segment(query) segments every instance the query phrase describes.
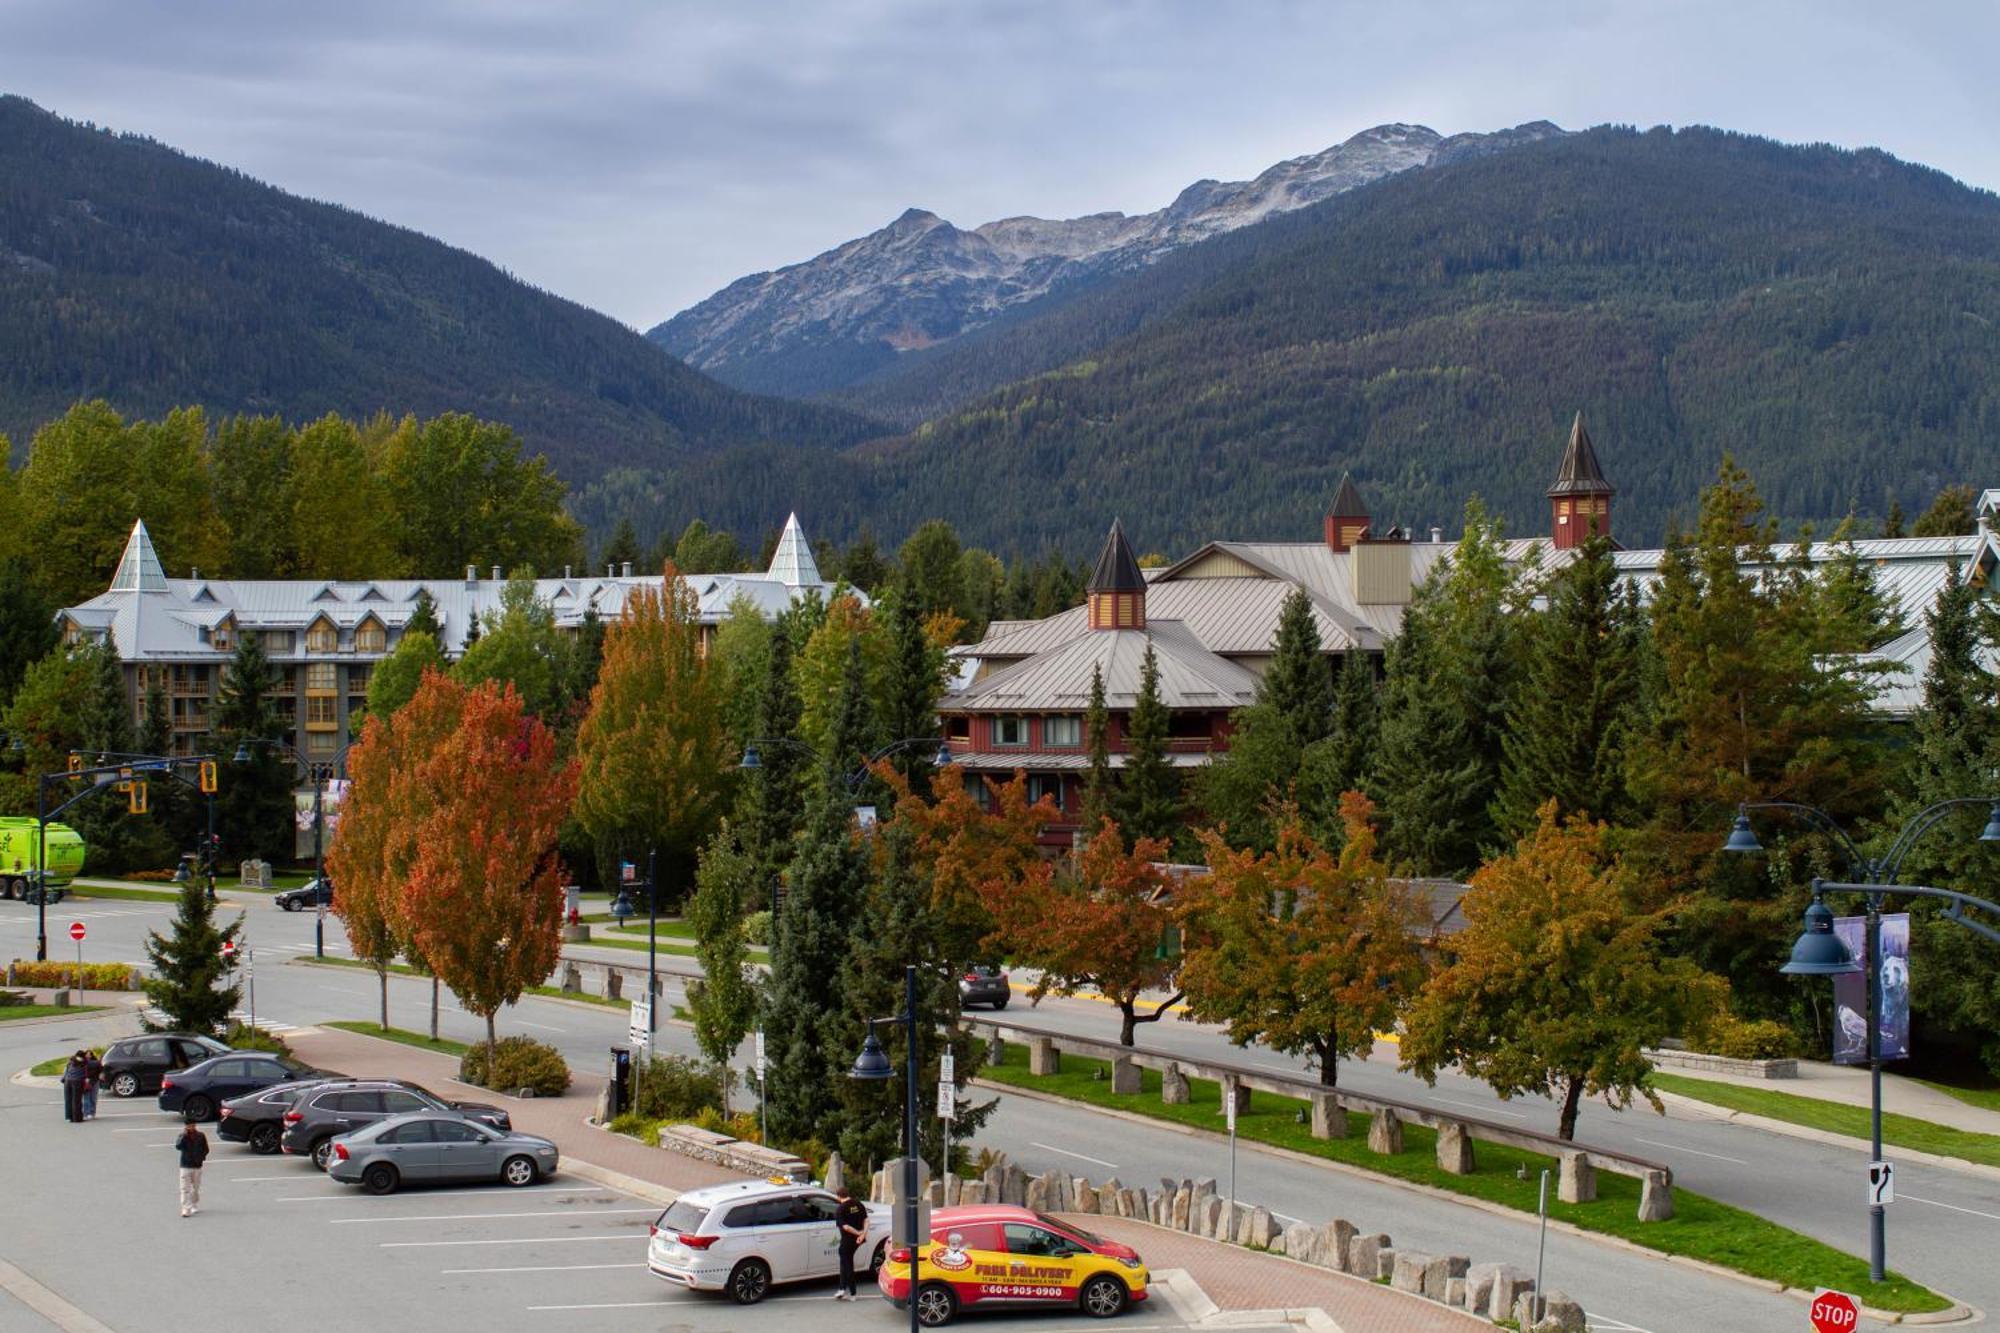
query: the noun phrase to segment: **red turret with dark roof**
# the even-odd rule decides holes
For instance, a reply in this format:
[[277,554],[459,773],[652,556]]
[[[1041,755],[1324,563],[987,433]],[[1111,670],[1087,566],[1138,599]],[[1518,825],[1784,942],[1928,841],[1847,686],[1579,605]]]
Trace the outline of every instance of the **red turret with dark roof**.
[[1335,552],[1346,552],[1368,533],[1372,521],[1365,504],[1349,473],[1344,471],[1335,496],[1323,522],[1324,541]]
[[1611,503],[1615,490],[1604,477],[1580,411],[1576,414],[1557,478],[1546,493],[1551,502],[1552,543],[1557,550],[1580,546],[1593,533],[1611,537]]
[[1088,586],[1089,622],[1093,630],[1142,629],[1146,626],[1145,611],[1146,580],[1123,533],[1121,523],[1115,520],[1098,559]]

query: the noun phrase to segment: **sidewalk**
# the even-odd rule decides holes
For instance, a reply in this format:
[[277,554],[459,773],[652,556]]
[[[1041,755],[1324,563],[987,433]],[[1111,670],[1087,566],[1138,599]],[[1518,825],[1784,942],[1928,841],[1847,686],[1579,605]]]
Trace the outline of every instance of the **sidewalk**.
[[[1347,1333],[1456,1333],[1490,1323],[1382,1286],[1274,1256],[1161,1228],[1137,1220],[1091,1216],[1077,1218],[1078,1225],[1132,1244],[1154,1270],[1184,1269],[1220,1311],[1321,1310]],[[341,1030],[310,1028],[291,1039],[295,1054],[308,1062],[345,1071],[414,1080],[443,1095],[492,1098],[505,1106],[518,1129],[556,1141],[567,1167],[579,1162],[676,1192],[745,1179],[741,1175],[588,1126],[604,1078],[580,1073],[562,1098],[511,1099],[456,1083],[457,1062],[453,1058]]]
[[[1810,1098],[1864,1108],[1871,1106],[1870,1076],[1868,1069],[1800,1060],[1798,1079],[1768,1079],[1676,1067],[1661,1070],[1676,1076]],[[2000,1136],[2000,1113],[1969,1104],[1908,1077],[1885,1072],[1883,1076],[1883,1110],[1971,1132]]]

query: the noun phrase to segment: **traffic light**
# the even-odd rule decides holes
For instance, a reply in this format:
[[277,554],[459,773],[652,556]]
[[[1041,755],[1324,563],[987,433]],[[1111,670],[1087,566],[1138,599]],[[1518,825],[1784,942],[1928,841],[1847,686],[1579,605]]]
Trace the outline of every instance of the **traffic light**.
[[125,784],[129,797],[129,812],[136,815],[148,813],[148,784],[143,780],[135,780]]
[[135,785],[133,778],[134,770],[129,766],[122,766],[119,770],[120,778],[116,789],[124,793],[130,793]]
[[67,758],[67,770],[73,774],[80,773],[85,766],[83,755],[72,751]]
[[199,790],[204,794],[214,795],[218,789],[218,766],[214,759],[200,761],[199,770]]

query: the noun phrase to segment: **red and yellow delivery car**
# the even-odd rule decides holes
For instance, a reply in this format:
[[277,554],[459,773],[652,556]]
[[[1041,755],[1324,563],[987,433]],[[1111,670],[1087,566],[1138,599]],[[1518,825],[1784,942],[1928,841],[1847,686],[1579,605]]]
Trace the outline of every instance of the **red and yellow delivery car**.
[[[914,1292],[919,1324],[930,1328],[947,1324],[964,1306],[1077,1308],[1093,1317],[1110,1317],[1147,1298],[1148,1272],[1143,1262],[1131,1247],[1025,1208],[993,1205],[935,1209],[931,1219],[931,1238],[916,1254]],[[907,1247],[891,1251],[878,1274],[878,1287],[900,1309],[912,1299],[912,1255]]]

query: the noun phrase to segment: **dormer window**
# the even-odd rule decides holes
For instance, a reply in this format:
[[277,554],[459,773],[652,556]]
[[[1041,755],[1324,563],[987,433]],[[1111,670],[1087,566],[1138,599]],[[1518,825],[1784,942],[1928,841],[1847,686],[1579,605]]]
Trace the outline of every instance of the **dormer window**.
[[306,650],[310,653],[335,653],[338,649],[338,628],[329,620],[323,618],[314,622],[306,632]]
[[355,631],[355,648],[357,652],[367,654],[379,654],[387,651],[387,636],[385,626],[371,618],[362,622]]

